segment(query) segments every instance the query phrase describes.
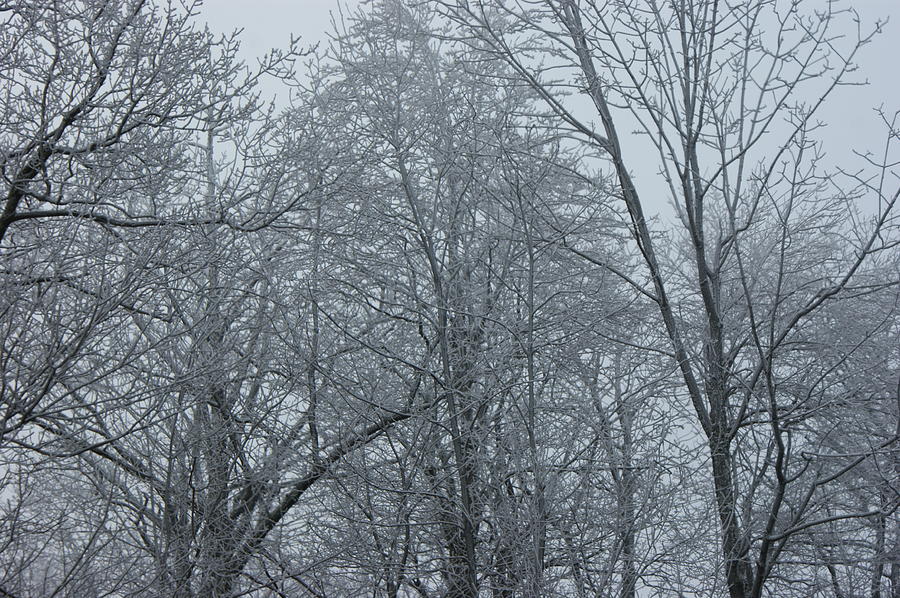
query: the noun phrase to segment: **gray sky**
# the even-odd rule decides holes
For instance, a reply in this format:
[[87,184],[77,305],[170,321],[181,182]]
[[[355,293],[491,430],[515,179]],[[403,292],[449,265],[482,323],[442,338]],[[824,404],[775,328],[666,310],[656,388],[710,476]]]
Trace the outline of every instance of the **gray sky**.
[[[820,119],[827,124],[826,130],[818,133],[824,142],[829,164],[841,164],[850,169],[863,164],[852,155],[852,150],[874,150],[883,149],[886,131],[873,109],[881,105],[890,113],[900,109],[900,41],[900,0],[852,0],[852,4],[860,14],[864,23],[871,23],[877,18],[889,18],[883,33],[863,49],[858,61],[861,67],[855,78],[870,80],[869,86],[839,89],[820,114]],[[242,28],[242,48],[245,60],[252,63],[253,59],[273,47],[285,46],[293,33],[310,45],[325,41],[331,28],[331,14],[337,15],[340,4],[348,13],[360,5],[359,0],[275,0],[206,0],[201,18],[207,20],[212,31],[225,33]],[[652,178],[655,173],[637,173],[639,187],[642,179]],[[814,4],[818,2],[824,4],[827,0],[808,0]]]
[[[213,31],[226,32],[242,28],[243,50],[247,59],[260,55],[270,48],[286,45],[292,33],[311,44],[324,40],[330,27],[332,13],[337,13],[339,6],[354,8],[360,5],[359,0],[282,0],[206,0],[202,15]],[[854,110],[859,108],[859,96],[865,96],[869,105],[894,103],[894,107],[900,107],[900,69],[897,64],[900,56],[900,0],[855,0],[853,4],[865,20],[871,21],[878,17],[890,17],[883,34],[865,49],[861,61],[863,71],[872,83],[864,94],[855,89],[850,95],[857,97],[852,103]],[[847,119],[847,132],[853,132],[852,120]],[[824,4],[826,0],[810,0]]]
[[[286,46],[292,34],[298,35],[311,45],[325,39],[327,31],[331,29],[331,12],[337,14],[339,7],[338,0],[206,0],[201,15],[215,32],[229,32],[239,28],[244,30],[241,36],[243,52],[248,59],[262,54],[270,48]],[[359,0],[339,2],[346,8],[359,6]]]

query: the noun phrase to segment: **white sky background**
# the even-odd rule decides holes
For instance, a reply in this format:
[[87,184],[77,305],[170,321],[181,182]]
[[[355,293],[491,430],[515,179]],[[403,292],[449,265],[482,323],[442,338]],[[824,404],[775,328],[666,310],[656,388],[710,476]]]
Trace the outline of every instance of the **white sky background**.
[[[878,152],[883,150],[887,131],[873,110],[881,105],[888,114],[900,109],[900,0],[853,0],[852,4],[869,27],[878,18],[889,19],[882,33],[863,49],[858,59],[860,70],[852,75],[858,80],[867,79],[871,83],[865,87],[847,87],[838,89],[818,116],[828,126],[817,135],[823,140],[829,163],[842,165],[850,171],[862,167],[862,161],[853,155],[853,150]],[[332,29],[331,18],[338,15],[339,0],[206,0],[201,16],[214,32],[228,33],[241,28],[242,51],[245,60],[252,65],[257,57],[274,47],[286,47],[292,34],[301,37],[304,46],[318,43],[327,44],[327,35]],[[664,188],[654,172],[635,172],[638,189],[664,192]],[[345,14],[352,12],[361,4],[360,0],[341,0]],[[625,152],[634,152],[638,147],[629,148],[626,143]],[[808,0],[813,3],[825,4],[827,0]],[[270,90],[263,87],[264,96]]]

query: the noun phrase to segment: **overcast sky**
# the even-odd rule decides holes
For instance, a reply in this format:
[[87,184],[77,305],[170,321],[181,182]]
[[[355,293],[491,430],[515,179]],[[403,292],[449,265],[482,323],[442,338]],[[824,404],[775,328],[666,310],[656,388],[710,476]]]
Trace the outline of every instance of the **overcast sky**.
[[286,46],[292,34],[301,37],[311,45],[326,38],[326,34],[331,28],[331,13],[337,14],[340,6],[354,9],[360,5],[360,0],[354,0],[339,2],[335,0],[205,0],[202,14],[214,32],[230,32],[236,29],[242,29],[242,48],[247,58],[261,55],[272,47]]
[[[865,88],[847,88],[839,89],[819,116],[828,126],[820,135],[824,140],[830,163],[839,163],[852,169],[854,161],[861,165],[852,155],[852,150],[875,150],[883,147],[886,133],[873,109],[881,105],[890,113],[900,109],[900,22],[900,0],[851,0],[865,22],[872,22],[877,18],[889,18],[882,34],[864,49],[858,61],[862,67],[857,79],[867,78],[871,83]],[[238,29],[244,29],[241,36],[244,58],[249,62],[272,47],[286,46],[292,34],[298,35],[310,45],[326,40],[331,27],[332,14],[337,15],[340,6],[344,7],[345,14],[360,6],[360,0],[339,1],[335,0],[206,0],[202,16],[214,31],[226,33]],[[637,173],[639,177],[653,177],[653,173]],[[827,0],[808,0],[824,4]]]

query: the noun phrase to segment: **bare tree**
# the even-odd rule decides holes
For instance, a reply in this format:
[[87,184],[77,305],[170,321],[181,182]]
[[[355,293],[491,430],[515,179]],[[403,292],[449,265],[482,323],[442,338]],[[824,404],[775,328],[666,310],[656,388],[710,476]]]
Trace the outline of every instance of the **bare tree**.
[[[494,0],[371,3],[352,15],[294,86],[291,106],[282,113],[262,105],[252,86],[265,73],[288,79],[297,48],[272,54],[251,74],[235,60],[236,38],[215,39],[194,25],[194,4],[90,1],[62,3],[33,0],[0,9],[7,26],[0,31],[5,197],[0,223],[0,399],[0,595],[105,595],[201,597],[381,595],[395,597],[637,596],[892,595],[898,592],[898,245],[895,117],[882,113],[889,136],[883,155],[862,154],[864,169],[829,171],[817,135],[816,111],[849,77],[868,32],[837,36],[855,15],[830,2],[822,13],[801,2]],[[675,208],[671,221],[650,222],[647,181],[654,167]],[[636,127],[657,159],[634,161],[624,127]]]
[[5,87],[0,101],[3,187],[3,207],[0,223],[3,286],[3,397],[2,434],[5,439],[42,414],[64,407],[66,391],[85,383],[83,378],[112,376],[120,361],[83,363],[81,356],[98,350],[122,324],[120,319],[144,310],[144,290],[155,284],[153,270],[165,256],[171,227],[223,219],[229,206],[209,213],[183,193],[206,172],[193,161],[195,133],[209,129],[209,117],[219,129],[234,125],[257,109],[252,87],[261,73],[279,73],[295,50],[267,58],[253,76],[235,59],[238,44],[235,38],[215,39],[195,25],[195,4],[135,2],[23,2],[4,7],[0,75]]
[[[356,474],[325,482],[343,498],[336,508],[331,492],[320,499],[338,518],[321,523],[321,537],[327,548],[314,556],[328,562],[308,572],[324,595],[366,592],[461,596],[565,593],[574,567],[597,567],[601,556],[572,567],[560,520],[577,499],[566,502],[580,465],[596,473],[597,464],[581,460],[570,424],[586,425],[577,409],[592,404],[586,389],[566,379],[584,372],[574,364],[632,296],[615,299],[612,288],[625,283],[609,271],[598,277],[586,273],[585,250],[593,260],[612,259],[619,231],[604,188],[576,172],[582,156],[565,148],[554,131],[532,127],[529,115],[539,108],[532,93],[520,85],[503,86],[503,65],[481,61],[479,53],[443,40],[429,24],[436,16],[430,8],[388,1],[359,16],[335,43],[333,81],[322,90],[345,131],[342,137],[360,140],[351,151],[360,153],[359,196],[344,195],[344,206],[355,225],[326,269],[351,303],[320,312],[336,322],[351,313],[371,314],[364,334],[345,324],[374,358],[400,369],[417,362],[425,374],[421,387],[433,407],[347,459]],[[649,488],[643,482],[624,485],[637,496]],[[639,391],[628,399],[634,408],[648,397]],[[609,342],[600,340],[594,351],[609,351]],[[597,433],[612,446],[608,428]],[[633,517],[627,507],[619,520]],[[629,422],[626,435],[639,430]],[[385,383],[370,378],[373,389]]]
[[[772,584],[795,534],[823,522],[808,502],[841,476],[885,447],[859,447],[852,457],[800,458],[811,447],[822,453],[819,437],[801,432],[806,419],[790,419],[797,400],[786,390],[799,371],[811,372],[797,352],[811,320],[830,304],[865,290],[893,292],[897,273],[874,268],[879,254],[896,251],[895,177],[889,156],[872,164],[872,172],[843,184],[841,177],[824,173],[814,135],[818,110],[836,88],[847,83],[858,51],[878,29],[878,24],[840,46],[835,30],[852,14],[831,2],[823,12],[801,3],[758,1],[733,5],[719,2],[472,2],[446,3],[447,14],[490,55],[504,60],[545,99],[565,129],[606,153],[628,215],[633,238],[641,254],[646,282],[635,282],[636,290],[656,302],[699,427],[706,438],[721,540],[724,577],[731,597],[759,596]],[[647,218],[648,204],[632,177],[637,164],[624,150],[623,128],[634,124],[649,140],[678,217],[678,253],[661,244]],[[567,68],[579,74],[579,91],[593,106],[595,119],[586,119],[566,100],[564,81],[552,78],[552,69]],[[813,375],[802,392],[834,406]],[[872,516],[852,509],[834,514],[835,519]],[[832,363],[833,368],[856,350],[848,349]],[[534,59],[535,48],[546,57],[544,66]],[[869,206],[860,210],[854,203],[864,198]]]

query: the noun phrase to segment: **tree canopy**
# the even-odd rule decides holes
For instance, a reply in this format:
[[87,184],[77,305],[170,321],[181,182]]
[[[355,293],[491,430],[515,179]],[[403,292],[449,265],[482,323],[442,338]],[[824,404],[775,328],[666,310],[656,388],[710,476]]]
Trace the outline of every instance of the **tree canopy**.
[[[839,0],[718,0],[376,0],[344,19],[326,47],[275,49],[250,69],[238,59],[239,35],[215,36],[198,19],[198,3],[155,0],[0,1],[0,194],[0,597],[94,597],[382,596],[394,598],[900,596],[900,183],[897,111],[880,108],[884,133],[855,164],[828,165],[819,118],[837,89],[855,86],[858,52],[882,26]],[[291,89],[289,106],[275,106],[258,89],[265,78]],[[651,217],[666,200],[672,214]]]

